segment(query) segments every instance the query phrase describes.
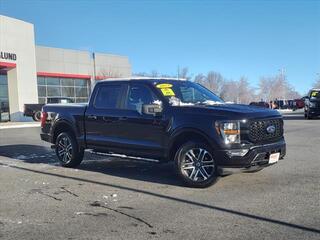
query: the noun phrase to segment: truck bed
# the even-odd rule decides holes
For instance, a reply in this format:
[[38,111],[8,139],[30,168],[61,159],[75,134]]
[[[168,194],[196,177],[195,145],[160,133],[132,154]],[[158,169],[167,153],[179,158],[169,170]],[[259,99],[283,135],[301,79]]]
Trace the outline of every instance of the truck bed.
[[[42,123],[43,130],[41,130],[45,133],[52,133],[52,128],[59,125],[58,123],[69,123],[72,127],[78,141],[84,142],[85,138],[85,127],[84,118],[85,114],[88,104],[86,103],[71,103],[73,104],[67,103],[69,104],[50,104],[43,106],[42,110],[48,114],[48,120]],[[59,117],[63,115],[63,118]]]

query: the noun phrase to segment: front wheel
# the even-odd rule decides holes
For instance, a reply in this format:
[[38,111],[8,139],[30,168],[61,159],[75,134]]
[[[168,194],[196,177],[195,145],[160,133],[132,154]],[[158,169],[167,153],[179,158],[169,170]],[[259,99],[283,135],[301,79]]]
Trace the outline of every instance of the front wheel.
[[176,153],[175,158],[175,164],[177,172],[179,176],[184,182],[187,186],[191,187],[204,188],[212,185],[216,182],[218,178],[217,169],[216,163],[212,154],[210,147],[203,143],[199,142],[187,142],[180,147]]
[[67,167],[75,167],[79,165],[83,159],[84,154],[84,150],[80,148],[79,147],[76,138],[71,133],[67,132],[63,132],[58,135],[58,136],[56,140],[55,148],[56,154],[62,166]]
[[308,111],[305,115],[306,119],[310,120],[311,118],[312,120],[312,117]]

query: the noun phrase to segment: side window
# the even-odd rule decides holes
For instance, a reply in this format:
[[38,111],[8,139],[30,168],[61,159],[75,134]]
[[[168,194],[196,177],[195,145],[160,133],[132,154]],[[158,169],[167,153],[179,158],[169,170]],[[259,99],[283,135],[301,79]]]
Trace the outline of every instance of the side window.
[[147,86],[140,84],[131,84],[129,88],[128,96],[126,105],[126,109],[138,111],[140,113],[142,113],[142,106],[145,104],[153,104],[159,100],[153,92]]
[[194,102],[192,103],[198,102],[202,102],[206,100],[208,100],[209,99],[205,97],[204,94],[200,94],[202,93],[198,90],[194,88],[189,87],[185,86],[187,87],[182,86],[184,87],[180,87],[182,97],[182,101],[185,102]]
[[118,85],[107,85],[101,86],[99,90],[95,99],[94,105],[96,108],[109,109],[114,109],[118,108],[118,101],[120,94],[121,90],[121,86],[120,84]]

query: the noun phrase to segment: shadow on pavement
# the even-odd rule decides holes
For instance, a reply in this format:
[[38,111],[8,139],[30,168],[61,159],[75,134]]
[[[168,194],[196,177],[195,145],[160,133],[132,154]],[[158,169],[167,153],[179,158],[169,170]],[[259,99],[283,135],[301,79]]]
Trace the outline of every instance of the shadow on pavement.
[[48,147],[41,146],[37,145],[19,144],[16,144],[12,145],[8,145],[0,146],[0,156],[4,156],[10,158],[23,161],[29,163],[50,163],[57,162],[57,160],[53,151]]
[[312,233],[320,234],[320,229],[305,226],[279,220],[243,212],[221,207],[193,201],[176,197],[148,191],[115,184],[108,183],[96,181],[95,180],[85,179],[77,177],[67,176],[55,173],[51,173],[38,170],[29,169],[24,167],[12,166],[0,163],[0,165],[4,165],[12,167],[12,168],[44,175],[56,177],[78,181],[83,182],[116,188],[128,191],[141,193],[147,195],[167,200],[168,201],[174,201],[186,204],[197,206],[201,208],[205,208],[209,210],[212,210],[227,213],[234,215],[267,223],[270,223],[282,226],[300,230]]
[[[98,172],[112,176],[142,181],[158,183],[177,186],[182,186],[182,184],[177,177],[171,163],[163,164],[155,163],[123,159],[103,156],[99,156],[86,152],[85,155],[84,160],[78,168],[85,171]],[[15,145],[10,145],[0,146],[0,156],[4,156],[10,158],[28,163],[37,164],[41,163],[58,165],[59,162],[55,155],[55,151],[50,148],[36,145],[28,145],[19,144]]]

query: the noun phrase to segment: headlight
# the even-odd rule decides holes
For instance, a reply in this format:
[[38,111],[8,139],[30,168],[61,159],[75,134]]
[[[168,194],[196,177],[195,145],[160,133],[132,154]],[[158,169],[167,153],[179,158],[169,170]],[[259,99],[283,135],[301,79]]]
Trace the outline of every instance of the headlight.
[[215,125],[217,131],[223,139],[223,140],[225,144],[240,143],[240,122],[238,121],[227,121],[223,122],[216,122]]
[[314,102],[310,102],[310,107],[312,108],[316,107],[316,103]]

